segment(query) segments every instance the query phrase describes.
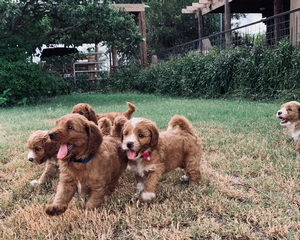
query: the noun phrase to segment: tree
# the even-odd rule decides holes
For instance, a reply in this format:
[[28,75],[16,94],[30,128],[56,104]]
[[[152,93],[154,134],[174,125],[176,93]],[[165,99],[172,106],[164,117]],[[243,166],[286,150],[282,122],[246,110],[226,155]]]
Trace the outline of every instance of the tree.
[[[189,41],[194,40],[198,38],[198,25],[197,20],[193,14],[182,14],[181,10],[187,6],[192,4],[193,0],[171,0],[167,1],[159,0],[150,0],[146,2],[149,7],[146,12],[147,26],[147,40],[149,51],[153,52],[157,52],[163,49],[173,47]],[[219,30],[219,21],[216,20],[214,15],[204,16],[204,22],[205,32],[214,32]]]
[[18,1],[6,0],[0,0],[0,38],[2,47],[13,46],[22,47],[28,55],[34,53],[36,48],[40,47],[44,44],[59,43],[76,46],[92,42],[104,42],[109,46],[114,45],[120,51],[128,52],[128,48],[132,48],[138,45],[142,40],[137,26],[131,16],[122,9],[116,9],[109,1],[77,0],[62,0],[57,2],[46,0],[42,1],[34,0],[22,0]]
[[[146,8],[146,17],[147,39],[147,45],[148,53],[158,52],[164,49],[173,47],[193,40],[198,39],[198,22],[194,14],[182,14],[181,10],[192,4],[196,0],[145,0],[143,3],[147,4],[150,8]],[[220,31],[220,14],[207,14],[203,16],[204,24],[204,37]],[[115,3],[142,3],[142,1],[136,0],[116,0]],[[237,19],[244,16],[243,14],[233,14],[233,18]]]
[[[147,45],[148,53],[152,53],[184,43],[198,38],[198,25],[197,20],[193,14],[182,14],[180,10],[184,8],[188,5],[191,5],[194,0],[147,0],[143,2],[149,6],[146,10]],[[215,14],[209,14],[204,16],[204,31],[206,35],[220,30],[220,26],[219,15]],[[115,3],[142,3],[140,0],[116,0]]]

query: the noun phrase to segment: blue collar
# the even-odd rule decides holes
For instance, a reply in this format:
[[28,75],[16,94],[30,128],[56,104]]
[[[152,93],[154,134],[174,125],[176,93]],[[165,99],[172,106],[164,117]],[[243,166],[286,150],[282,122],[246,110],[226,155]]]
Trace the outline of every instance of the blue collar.
[[88,163],[94,156],[94,154],[91,154],[88,158],[84,159],[78,159],[74,158],[74,157],[70,159],[71,162],[86,163]]

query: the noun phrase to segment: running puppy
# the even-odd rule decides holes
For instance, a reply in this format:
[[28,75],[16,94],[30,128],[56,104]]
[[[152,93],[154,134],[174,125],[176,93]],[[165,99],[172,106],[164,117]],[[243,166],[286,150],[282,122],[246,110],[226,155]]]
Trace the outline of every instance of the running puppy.
[[125,153],[121,148],[121,142],[116,138],[109,136],[102,136],[100,129],[92,122],[88,120],[83,116],[79,114],[68,114],[57,120],[56,127],[50,130],[49,136],[52,141],[60,143],[60,148],[57,155],[60,171],[60,178],[55,197],[54,202],[46,207],[46,213],[51,216],[60,214],[65,212],[69,203],[76,192],[84,196],[89,196],[85,206],[87,210],[96,208],[100,206],[105,195],[111,194],[115,188],[119,178],[127,166],[128,161]]
[[51,141],[48,135],[48,131],[39,130],[32,133],[29,137],[27,141],[27,147],[29,151],[27,157],[28,161],[32,162],[38,165],[45,163],[46,164],[45,169],[43,173],[39,179],[31,181],[31,185],[40,184],[44,182],[48,179],[55,177],[58,172],[58,160],[56,156],[58,152],[59,148],[59,144],[55,142]]
[[[196,184],[201,180],[200,169],[200,163],[202,152],[202,146],[200,138],[196,135],[190,122],[184,116],[176,115],[170,120],[167,130],[159,133],[158,129],[155,123],[145,118],[133,118],[124,124],[122,138],[122,148],[127,152],[127,156],[129,160],[129,164],[135,173],[137,184],[137,189],[136,196],[141,195],[141,200],[148,201],[156,197],[155,191],[158,184],[164,175],[173,170],[179,167],[184,169],[188,178],[190,184]],[[173,129],[176,125],[177,129]]]
[[293,138],[295,142],[296,148],[300,153],[300,140],[299,142],[300,136],[300,103],[296,101],[289,101],[291,102],[284,103],[281,107],[281,109],[277,111],[276,117],[280,119],[281,119],[280,124],[282,126],[287,128],[290,134]]

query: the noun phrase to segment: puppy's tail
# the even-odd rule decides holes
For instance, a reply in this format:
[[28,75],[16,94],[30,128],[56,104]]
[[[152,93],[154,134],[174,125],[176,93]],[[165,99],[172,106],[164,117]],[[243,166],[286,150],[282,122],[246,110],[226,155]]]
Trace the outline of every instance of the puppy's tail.
[[188,119],[181,115],[174,115],[171,119],[168,124],[168,126],[167,130],[170,130],[176,126],[178,126],[180,130],[187,132],[194,136],[195,136],[195,133],[193,127],[189,121]]
[[135,111],[136,109],[135,105],[131,104],[133,103],[127,102],[126,103],[128,107],[128,109],[125,113],[124,111],[124,115],[127,119],[131,119],[132,115]]

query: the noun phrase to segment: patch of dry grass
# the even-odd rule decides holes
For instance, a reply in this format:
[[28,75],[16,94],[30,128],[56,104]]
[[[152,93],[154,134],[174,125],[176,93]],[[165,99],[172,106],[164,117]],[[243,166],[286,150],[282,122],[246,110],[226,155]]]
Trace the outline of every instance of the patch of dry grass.
[[[274,116],[281,103],[262,103],[232,100],[191,100],[132,94],[119,95],[72,95],[53,100],[47,104],[23,108],[1,109],[0,120],[0,195],[0,239],[7,239],[163,239],[298,239],[300,230],[300,163],[298,153],[294,151],[293,141],[283,130]],[[135,184],[132,172],[128,170],[122,175],[118,188],[110,197],[106,197],[102,207],[94,211],[85,212],[82,208],[81,199],[76,196],[71,202],[67,211],[59,217],[50,217],[45,214],[45,205],[52,202],[58,179],[33,187],[29,185],[30,180],[35,179],[42,173],[43,167],[27,162],[26,140],[31,132],[38,129],[49,129],[54,126],[55,119],[71,111],[72,106],[79,102],[89,102],[97,112],[126,110],[125,101],[130,101],[136,105],[138,111],[133,115],[146,117],[155,121],[163,130],[174,113],[182,114],[191,120],[197,132],[202,139],[204,152],[201,165],[202,181],[198,186],[191,187],[181,178],[183,171],[179,169],[165,176],[158,188],[156,199],[150,203],[143,203],[133,197]]]

